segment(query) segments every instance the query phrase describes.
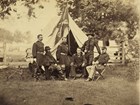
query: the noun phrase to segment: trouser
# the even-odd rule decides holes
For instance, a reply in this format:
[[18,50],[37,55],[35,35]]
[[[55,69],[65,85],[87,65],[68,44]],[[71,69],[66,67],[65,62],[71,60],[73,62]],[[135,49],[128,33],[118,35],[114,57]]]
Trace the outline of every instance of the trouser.
[[42,66],[38,66],[37,68],[37,72],[35,73],[44,74],[44,69],[43,71]]
[[69,78],[70,70],[70,66],[65,66],[65,72],[64,70],[65,74],[65,77],[68,78]]
[[34,68],[32,63],[29,63],[28,66],[30,72],[33,78],[34,74]]
[[45,66],[45,76],[46,80],[49,80],[51,76],[55,76],[54,77],[62,79],[62,76],[63,74],[60,66],[52,64],[48,66]]
[[85,67],[79,66],[73,66],[75,65],[71,66],[71,75],[74,77],[76,77],[76,70],[78,70],[78,69],[82,71],[82,75],[86,76],[87,74],[86,69],[85,71]]
[[95,71],[95,65],[90,65],[92,66],[87,66],[86,69],[88,73],[88,78],[91,78],[92,79],[94,75]]
[[50,73],[49,66],[45,66],[45,79],[48,80],[50,79]]
[[[93,54],[91,54],[91,52],[90,53],[86,53],[85,57],[87,61],[87,66],[92,65],[92,62],[93,62],[93,57],[95,56]],[[93,53],[93,52],[92,53]]]
[[86,68],[89,75],[88,78],[93,78],[95,74],[95,71],[98,70],[103,70],[104,69],[104,65],[99,64],[95,65],[87,66]]

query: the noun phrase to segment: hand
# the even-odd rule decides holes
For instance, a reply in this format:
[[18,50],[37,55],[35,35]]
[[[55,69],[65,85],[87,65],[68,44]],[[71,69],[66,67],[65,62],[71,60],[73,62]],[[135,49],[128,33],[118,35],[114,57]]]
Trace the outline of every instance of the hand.
[[69,65],[73,66],[75,64],[73,62]]
[[85,55],[85,52],[82,52],[83,55]]
[[96,64],[99,64],[99,61],[96,61]]
[[45,67],[43,66],[41,66],[42,70],[45,71]]
[[93,61],[92,64],[93,65],[95,65],[97,63]]
[[88,50],[84,50],[85,54],[87,51]]
[[82,66],[83,68],[85,65],[85,63],[83,63]]
[[98,60],[97,62],[93,63],[96,65],[99,64]]
[[66,68],[65,67],[64,63],[63,65],[61,65],[62,68]]
[[36,58],[32,58],[34,59],[32,60],[36,62]]

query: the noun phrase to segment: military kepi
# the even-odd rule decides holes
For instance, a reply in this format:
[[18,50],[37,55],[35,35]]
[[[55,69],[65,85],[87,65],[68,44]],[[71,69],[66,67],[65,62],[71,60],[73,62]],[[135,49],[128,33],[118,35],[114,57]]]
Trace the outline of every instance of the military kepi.
[[45,49],[45,51],[48,50],[52,49],[48,46],[46,46]]

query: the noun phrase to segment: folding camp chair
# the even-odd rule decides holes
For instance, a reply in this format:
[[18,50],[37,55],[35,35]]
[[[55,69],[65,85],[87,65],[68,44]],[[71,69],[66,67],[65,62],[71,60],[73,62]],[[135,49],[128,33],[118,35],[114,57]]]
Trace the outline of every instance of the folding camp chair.
[[103,73],[105,72],[107,65],[108,64],[105,64],[103,69],[97,69],[96,67],[95,72],[95,74],[93,78],[94,81],[96,81],[100,79],[102,77],[104,80]]

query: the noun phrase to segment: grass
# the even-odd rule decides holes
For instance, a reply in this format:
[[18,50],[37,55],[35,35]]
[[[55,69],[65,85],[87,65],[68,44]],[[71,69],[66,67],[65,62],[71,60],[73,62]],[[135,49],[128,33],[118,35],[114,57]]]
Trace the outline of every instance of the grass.
[[[112,66],[108,68],[104,75],[105,79],[97,81],[86,82],[82,79],[73,80],[65,81],[52,81],[54,80],[46,81],[42,80],[37,82],[34,81],[30,76],[27,71],[26,71],[24,75],[25,79],[24,80],[20,80],[18,76],[18,73],[12,78],[8,81],[6,81],[6,76],[5,74],[9,75],[9,71],[12,71],[13,69],[4,70],[0,70],[0,105],[84,105],[88,104],[95,105],[139,105],[139,101],[138,96],[139,95],[137,85],[137,81],[129,81],[127,74],[128,70],[129,72],[129,67],[116,66]],[[72,102],[64,99],[68,97],[72,97],[74,99]]]

